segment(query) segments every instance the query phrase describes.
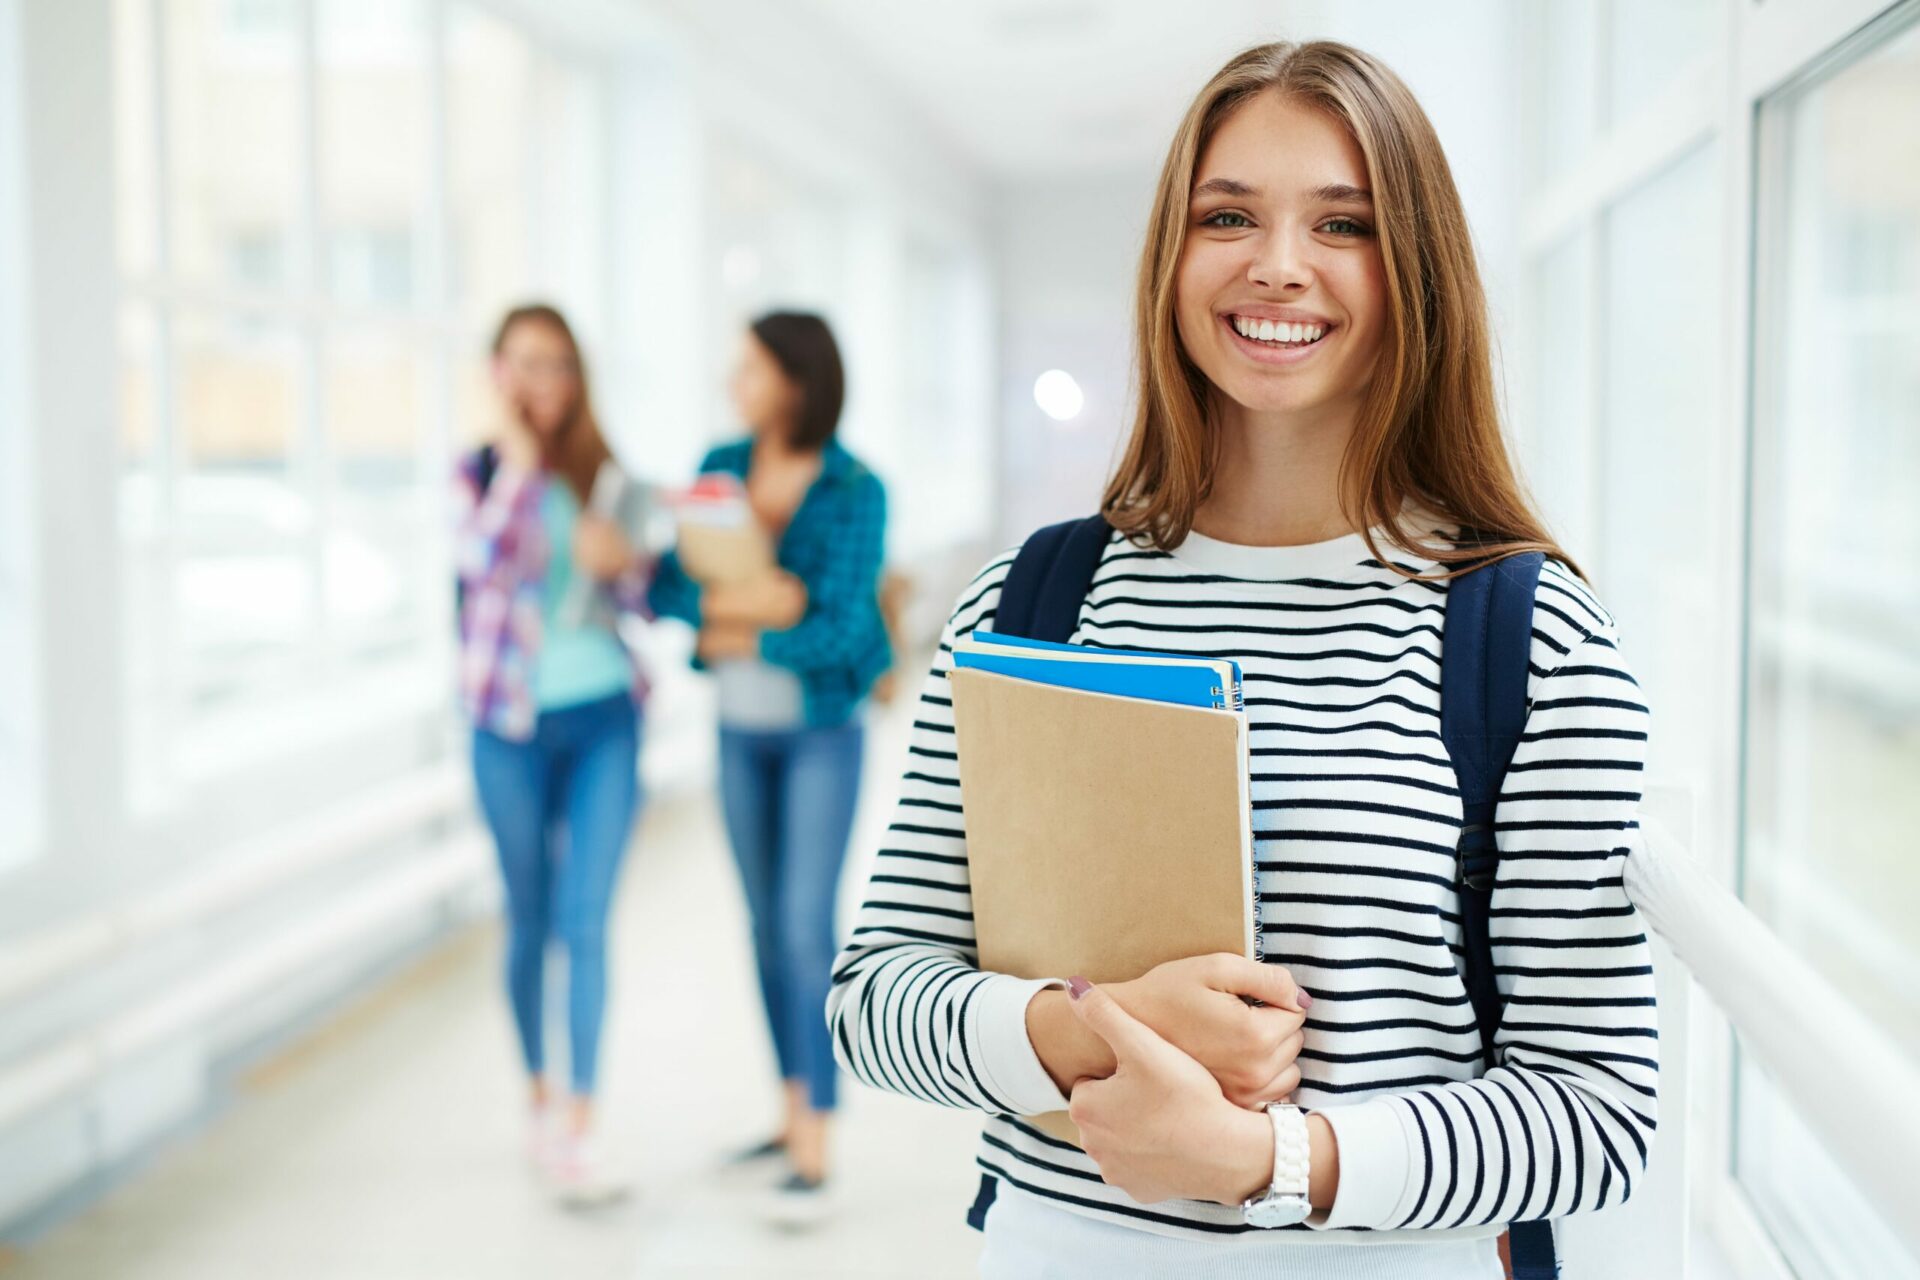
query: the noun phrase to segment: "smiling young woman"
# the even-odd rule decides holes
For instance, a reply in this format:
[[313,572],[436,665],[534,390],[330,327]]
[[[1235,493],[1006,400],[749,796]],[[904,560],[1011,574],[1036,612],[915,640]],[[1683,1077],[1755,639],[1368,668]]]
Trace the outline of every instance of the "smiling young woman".
[[[959,597],[922,700],[898,810],[828,1004],[838,1053],[867,1084],[989,1114],[980,1154],[985,1276],[1500,1277],[1503,1228],[1618,1203],[1643,1171],[1654,1126],[1658,1068],[1648,941],[1620,881],[1648,724],[1610,618],[1526,503],[1500,433],[1483,294],[1459,197],[1432,126],[1399,78],[1370,55],[1337,43],[1263,45],[1234,58],[1203,88],[1176,132],[1159,184],[1136,289],[1140,397],[1127,450],[1105,493],[1106,538],[1070,638],[1080,644],[1233,657],[1243,666],[1264,957],[1191,957],[1103,987],[1069,976],[1029,980],[977,969],[947,672],[952,642],[999,617],[1014,552],[995,558]],[[1498,862],[1484,916],[1502,1013],[1486,1047],[1463,958],[1468,897],[1458,877],[1465,807],[1441,712],[1442,635],[1455,659],[1496,641],[1445,622],[1463,574],[1525,553],[1543,553],[1530,621],[1512,642],[1525,722],[1497,795]],[[1061,1144],[1019,1118],[1069,1106],[1085,1147]]]

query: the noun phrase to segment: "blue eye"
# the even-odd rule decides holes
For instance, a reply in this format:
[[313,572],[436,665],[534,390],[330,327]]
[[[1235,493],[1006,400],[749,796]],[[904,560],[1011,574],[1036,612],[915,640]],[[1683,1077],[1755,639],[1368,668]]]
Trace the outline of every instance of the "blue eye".
[[[1230,210],[1221,210],[1205,216],[1201,221],[1203,226],[1211,226],[1229,229],[1238,229],[1252,225],[1251,220],[1241,213]],[[1229,219],[1237,220],[1229,223]]]

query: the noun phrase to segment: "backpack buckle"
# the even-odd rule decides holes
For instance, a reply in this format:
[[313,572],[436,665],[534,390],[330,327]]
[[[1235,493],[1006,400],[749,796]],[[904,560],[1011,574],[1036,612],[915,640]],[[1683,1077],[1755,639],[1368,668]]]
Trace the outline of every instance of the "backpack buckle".
[[1458,884],[1484,894],[1492,891],[1497,873],[1498,853],[1491,824],[1469,823],[1462,826],[1456,852]]

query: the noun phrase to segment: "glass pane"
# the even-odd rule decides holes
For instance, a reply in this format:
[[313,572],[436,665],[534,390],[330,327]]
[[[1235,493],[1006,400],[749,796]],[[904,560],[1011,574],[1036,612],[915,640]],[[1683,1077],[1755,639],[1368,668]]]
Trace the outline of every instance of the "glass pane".
[[1534,91],[1540,95],[1531,168],[1536,182],[1549,181],[1570,169],[1592,142],[1598,122],[1596,38],[1599,28],[1600,0],[1558,0],[1554,4],[1531,7],[1526,11],[1538,25],[1538,54],[1534,72]]
[[1637,115],[1653,99],[1672,88],[1676,80],[1694,61],[1709,53],[1722,15],[1719,0],[1611,0],[1608,16],[1609,34],[1609,123],[1616,124]]
[[491,380],[487,350],[483,343],[474,343],[453,362],[452,394],[453,398],[450,444],[455,454],[476,448],[487,442],[499,415]]
[[449,267],[461,317],[474,332],[489,332],[500,314],[532,289],[529,221],[534,151],[533,52],[523,37],[504,22],[460,5],[449,10],[447,42],[448,142],[448,209],[453,234]]
[[153,130],[154,67],[157,55],[149,0],[116,0],[113,7],[115,171],[116,229],[120,267],[129,276],[145,276],[156,269],[157,174]]
[[416,299],[420,236],[426,221],[429,179],[426,22],[422,4],[382,0],[330,0],[317,9],[319,70],[319,149],[323,271],[331,296],[344,303],[403,307]]
[[290,0],[179,0],[165,5],[172,270],[184,282],[251,290],[281,289],[296,279],[294,234],[299,160],[298,116],[299,74],[297,6]]
[[293,682],[293,665],[315,628],[315,572],[310,544],[313,512],[291,458],[299,430],[300,349],[292,331],[273,324],[183,319],[175,332],[177,419],[186,455],[178,491],[178,559],[173,602],[183,695],[189,712],[205,710],[247,694]]
[[1602,501],[1597,586],[1619,621],[1627,650],[1656,718],[1647,768],[1650,777],[1704,788],[1710,766],[1710,684],[1697,674],[1715,666],[1711,549],[1714,540],[1702,486],[1714,463],[1711,447],[1718,359],[1719,256],[1715,251],[1720,224],[1715,150],[1709,145],[1686,155],[1619,202],[1606,216],[1604,420],[1599,433]]
[[1590,269],[1594,235],[1584,229],[1568,237],[1541,258],[1533,270],[1531,312],[1536,326],[1535,365],[1530,371],[1530,420],[1523,433],[1526,476],[1551,530],[1567,544],[1588,546],[1596,520],[1593,472],[1591,465],[1595,371],[1593,364],[1596,307]]
[[910,243],[895,296],[906,300],[899,336],[908,430],[899,431],[893,445],[893,481],[917,499],[900,505],[888,531],[891,548],[904,559],[929,554],[961,537],[985,535],[985,515],[993,509],[989,452],[978,417],[968,412],[967,381],[974,371],[968,364],[973,338],[967,279],[962,261],[942,249]]
[[409,648],[421,635],[425,521],[442,508],[429,508],[421,481],[421,454],[425,413],[422,360],[396,335],[369,331],[329,341],[322,367],[322,394],[334,472],[325,552],[324,595],[330,630],[347,650],[360,655]]
[[[1757,357],[1753,545],[1749,626],[1748,803],[1743,892],[1756,911],[1916,1058],[1920,1058],[1920,994],[1910,977],[1920,966],[1920,864],[1911,855],[1912,834],[1920,819],[1920,599],[1920,305],[1920,167],[1888,161],[1920,146],[1920,30],[1909,29],[1826,79],[1767,105],[1767,121],[1783,129],[1783,155],[1763,157],[1760,189],[1778,215],[1782,235],[1762,267],[1762,330],[1769,345]],[[1881,1229],[1858,1198],[1837,1183],[1808,1186],[1806,1170],[1768,1157],[1793,1143],[1789,1113],[1762,1089],[1742,1098],[1740,1176],[1779,1225],[1782,1245],[1803,1275],[1913,1275],[1916,1261],[1888,1253],[1859,1254]]]
[[1761,1217],[1799,1280],[1920,1280],[1920,1270],[1883,1220],[1869,1208],[1856,1185],[1834,1162],[1817,1137],[1800,1121],[1800,1107],[1747,1055],[1740,1055],[1737,1088],[1739,1123],[1735,1146],[1741,1180],[1762,1210]]
[[164,757],[164,730],[171,697],[166,678],[171,655],[170,584],[166,536],[169,518],[165,494],[165,444],[158,419],[163,392],[157,382],[161,341],[154,307],[125,302],[118,315],[120,436],[119,527],[121,546],[122,644],[126,691],[129,784],[138,804],[158,790],[157,772]]
[[159,439],[157,370],[158,338],[155,310],[147,304],[123,302],[118,315],[118,401],[121,472],[119,521],[123,539],[134,543],[158,537],[161,525],[160,495],[163,442]]

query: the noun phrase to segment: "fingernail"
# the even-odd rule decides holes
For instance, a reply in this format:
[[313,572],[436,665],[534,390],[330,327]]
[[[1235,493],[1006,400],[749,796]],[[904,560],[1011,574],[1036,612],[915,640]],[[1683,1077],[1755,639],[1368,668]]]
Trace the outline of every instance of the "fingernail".
[[1296,989],[1298,1006],[1303,1010],[1310,1008],[1313,1002],[1312,998],[1308,992],[1303,989]]
[[1076,976],[1069,978],[1067,985],[1071,998],[1077,1002],[1090,988],[1090,983],[1083,977]]

